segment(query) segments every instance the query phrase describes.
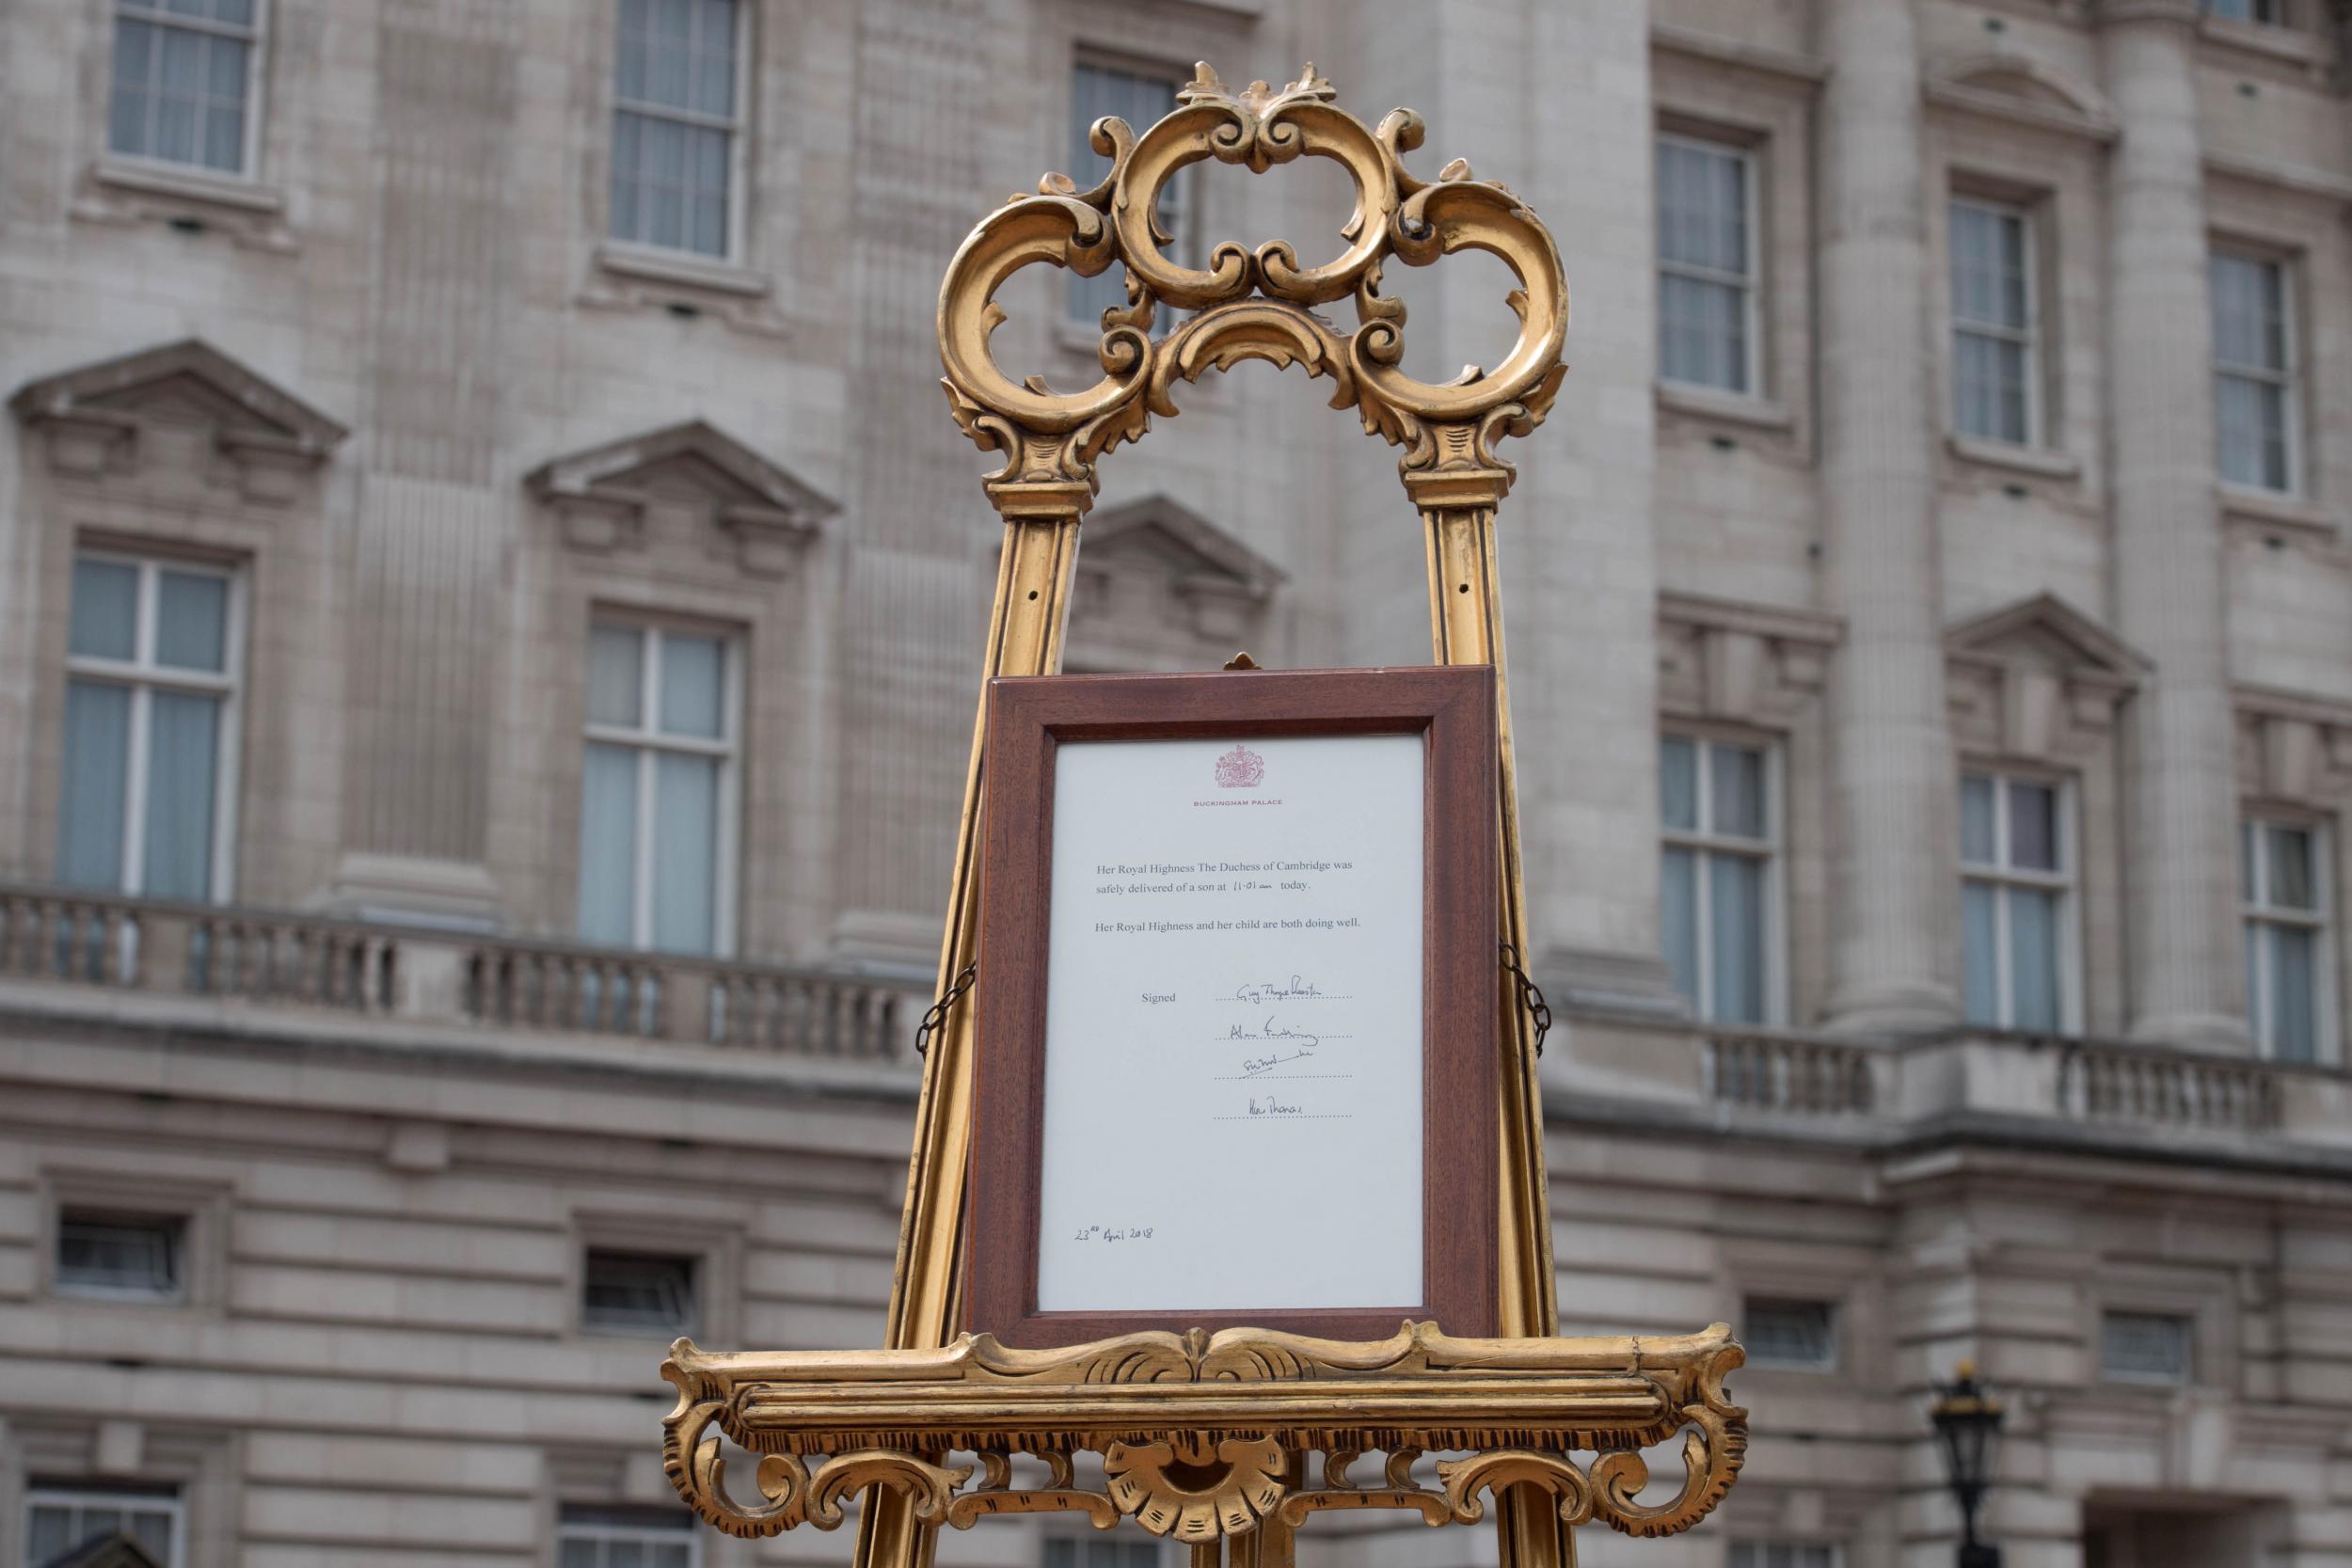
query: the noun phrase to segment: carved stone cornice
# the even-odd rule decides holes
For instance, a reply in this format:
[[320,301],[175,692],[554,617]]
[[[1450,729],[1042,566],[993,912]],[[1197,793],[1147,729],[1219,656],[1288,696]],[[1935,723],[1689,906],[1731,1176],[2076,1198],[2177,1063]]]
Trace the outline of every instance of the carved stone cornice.
[[711,527],[732,540],[738,565],[755,576],[785,575],[839,505],[771,460],[699,419],[592,447],[543,464],[524,477],[525,486],[557,514],[566,544],[596,554],[642,544],[645,514],[657,501],[647,477],[681,466],[697,477],[692,493]]
[[[661,1370],[680,1397],[665,1422],[665,1469],[683,1498],[708,1523],[738,1537],[768,1536],[803,1524],[836,1528],[847,1496],[873,1484],[906,1496],[917,1520],[962,1528],[993,1514],[1070,1511],[1105,1528],[1129,1516],[1152,1533],[1196,1543],[1299,1526],[1317,1511],[1375,1509],[1411,1513],[1431,1526],[1481,1520],[1486,1494],[1524,1481],[1549,1492],[1565,1524],[1598,1522],[1635,1537],[1675,1534],[1700,1521],[1730,1488],[1745,1455],[1746,1410],[1727,1401],[1722,1382],[1744,1358],[1724,1324],[1685,1337],[1457,1339],[1422,1322],[1381,1341],[1338,1342],[1256,1329],[1136,1334],[1057,1350],[1015,1350],[969,1333],[939,1350],[708,1354],[681,1338]],[[1640,1451],[1680,1435],[1685,1476],[1678,1494],[1655,1504],[1636,1500],[1650,1480]],[[755,1504],[731,1498],[715,1428],[759,1459]],[[1360,1455],[1377,1449],[1389,1456],[1378,1485],[1359,1485],[1348,1473]],[[1073,1454],[1100,1453],[1106,1481],[1100,1491],[1078,1484]],[[1443,1450],[1435,1488],[1415,1483],[1408,1471],[1422,1453]],[[1015,1485],[1013,1456],[1043,1461],[1045,1485]],[[949,1449],[975,1452],[975,1467],[935,1463]],[[1569,1454],[1596,1450],[1588,1466]]]
[[[1568,293],[1557,251],[1540,220],[1502,184],[1478,181],[1459,159],[1428,182],[1408,174],[1400,160],[1422,141],[1421,118],[1397,109],[1373,130],[1335,104],[1333,87],[1310,66],[1295,84],[1229,91],[1204,63],[1171,114],[1140,135],[1115,117],[1095,123],[1089,145],[1113,161],[1109,176],[1087,191],[1057,172],[980,222],[958,251],[942,286],[938,321],[946,387],[956,420],[976,443],[1007,458],[984,487],[1006,518],[1079,517],[1091,506],[1100,454],[1141,435],[1152,414],[1174,417],[1173,384],[1254,358],[1333,380],[1332,407],[1356,409],[1365,430],[1406,450],[1400,467],[1421,507],[1492,507],[1508,489],[1514,472],[1491,450],[1502,436],[1532,432],[1551,404],[1560,380]],[[1358,200],[1338,258],[1304,266],[1287,240],[1249,249],[1229,239],[1211,247],[1206,270],[1171,261],[1154,217],[1159,191],[1184,166],[1211,159],[1261,172],[1306,155],[1329,159],[1348,171]],[[1519,279],[1508,301],[1522,324],[1518,341],[1494,369],[1433,386],[1402,372],[1405,305],[1379,293],[1384,263],[1424,266],[1465,247],[1498,255]],[[1015,383],[995,362],[989,340],[1007,315],[993,296],[1013,272],[1041,261],[1091,277],[1122,265],[1128,304],[1104,312],[1098,356],[1104,376],[1085,389],[1057,394],[1038,376]],[[1156,341],[1152,329],[1163,305],[1198,313]],[[1314,310],[1352,301],[1357,325],[1343,334]]]

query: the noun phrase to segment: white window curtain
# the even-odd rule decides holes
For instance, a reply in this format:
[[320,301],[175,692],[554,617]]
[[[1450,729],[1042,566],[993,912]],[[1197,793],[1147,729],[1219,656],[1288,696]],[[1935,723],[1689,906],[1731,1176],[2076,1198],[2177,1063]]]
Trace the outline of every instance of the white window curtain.
[[737,0],[620,0],[609,231],[614,239],[724,258],[734,253],[735,164],[740,122],[739,56],[741,20]]
[[2035,293],[2031,224],[2023,211],[1974,201],[1953,201],[1949,207],[1949,245],[1952,307],[1955,426],[1962,435],[2016,444],[2037,441]]
[[1990,1027],[2056,1033],[2073,1028],[2073,855],[2069,793],[2056,783],[1970,772],[1961,780],[1964,999],[1966,1021]]
[[1773,879],[1776,848],[1771,756],[1765,749],[1669,735],[1661,740],[1661,930],[1667,964],[1676,985],[1700,1017],[1716,1022],[1772,1022],[1775,1007]]
[[259,0],[120,0],[116,11],[109,125],[109,149],[119,154],[197,166],[234,176],[246,172],[249,103],[259,40]]
[[60,882],[186,901],[227,896],[227,867],[219,863],[233,734],[235,582],[226,571],[174,562],[87,553],[74,562],[57,856]]
[[[1109,116],[1124,119],[1138,135],[1173,110],[1182,82],[1177,76],[1080,62],[1073,68],[1072,79],[1072,136],[1069,173],[1083,189],[1107,174],[1110,162],[1093,151],[1089,139],[1094,121]],[[1125,268],[1116,264],[1091,279],[1072,273],[1067,281],[1070,320],[1090,329],[1099,326],[1104,310],[1126,305]],[[1190,185],[1189,171],[1180,171],[1163,185],[1156,215],[1161,229],[1171,237],[1162,251],[1174,260],[1186,260],[1186,198]],[[1173,311],[1162,307],[1154,330],[1164,333],[1173,325]]]
[[1745,394],[1755,390],[1755,288],[1756,269],[1753,212],[1753,159],[1743,150],[1666,135],[1656,143],[1655,163],[1659,268],[1659,373],[1663,380]]
[[2292,356],[2294,329],[2286,267],[2276,260],[2217,250],[2210,259],[2210,286],[2213,325],[2217,459],[2222,480],[2233,484],[2282,493],[2295,490],[2295,384]]
[[2316,823],[2250,819],[2241,824],[2241,869],[2249,1026],[2263,1053],[2276,1060],[2308,1063],[2333,1058],[2335,1046],[2331,917],[2332,896],[2325,828]]
[[719,637],[615,623],[599,623],[592,628],[589,655],[588,727],[583,760],[578,925],[585,942],[690,953],[721,953],[729,945],[727,864],[731,850],[735,711],[729,643]]

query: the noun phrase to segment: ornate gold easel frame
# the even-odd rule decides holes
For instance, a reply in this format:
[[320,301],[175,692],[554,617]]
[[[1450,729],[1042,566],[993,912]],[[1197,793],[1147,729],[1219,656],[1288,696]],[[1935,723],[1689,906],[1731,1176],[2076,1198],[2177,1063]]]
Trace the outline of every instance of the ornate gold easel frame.
[[[1000,1513],[1076,1511],[1105,1528],[1122,1516],[1193,1544],[1196,1568],[1212,1566],[1229,1540],[1237,1568],[1287,1565],[1292,1529],[1320,1509],[1396,1508],[1437,1525],[1483,1517],[1482,1489],[1497,1497],[1503,1568],[1573,1568],[1572,1527],[1594,1519],[1637,1536],[1675,1533],[1703,1518],[1737,1478],[1747,1421],[1721,1386],[1742,1354],[1723,1325],[1682,1338],[1559,1339],[1533,1023],[1507,986],[1500,1008],[1500,1338],[1454,1340],[1424,1323],[1384,1341],[1342,1344],[1256,1330],[1137,1335],[1057,1351],[1014,1351],[957,1330],[973,1098],[975,1007],[957,1007],[927,1054],[884,1351],[710,1354],[681,1339],[662,1370],[681,1394],[666,1423],[667,1469],[681,1494],[711,1525],[742,1536],[842,1522],[845,1497],[870,1487],[857,1544],[857,1568],[930,1568],[936,1530]],[[1516,953],[1527,947],[1494,518],[1515,473],[1492,447],[1540,423],[1563,378],[1567,285],[1549,230],[1514,194],[1455,162],[1425,182],[1402,166],[1424,135],[1419,116],[1400,108],[1368,130],[1310,65],[1296,83],[1229,92],[1204,64],[1173,112],[1139,135],[1116,118],[1092,127],[1111,174],[1089,191],[1058,173],[983,219],[954,256],[942,288],[937,327],[953,416],[976,442],[1007,459],[983,483],[1006,528],[983,677],[1057,672],[1081,519],[1097,493],[1096,459],[1176,410],[1173,384],[1256,358],[1333,380],[1332,407],[1357,409],[1365,429],[1404,449],[1399,473],[1424,526],[1435,660],[1497,667],[1502,933]],[[1341,163],[1358,190],[1340,257],[1308,268],[1288,242],[1216,245],[1203,271],[1176,264],[1154,217],[1159,190],[1181,166],[1212,158],[1260,172],[1304,155]],[[1421,267],[1466,247],[1492,252],[1515,272],[1518,340],[1495,370],[1432,386],[1401,372],[1405,307],[1378,292],[1385,261]],[[1004,374],[989,348],[1006,278],[1040,261],[1094,276],[1123,263],[1128,305],[1104,312],[1097,384],[1065,395]],[[969,763],[938,981],[945,997],[977,955],[984,699]],[[1643,1449],[1667,1440],[1684,1430],[1684,1485],[1668,1502],[1645,1505]],[[757,1454],[759,1505],[740,1508],[726,1496],[713,1426]],[[1379,1487],[1357,1485],[1348,1466],[1374,1449],[1390,1454]],[[1435,1489],[1413,1480],[1418,1453],[1471,1449],[1438,1467]],[[1077,1484],[1073,1454],[1101,1453],[1106,1481],[1100,1492]],[[1047,1485],[1013,1485],[1015,1453],[1045,1461]],[[1359,325],[1344,335],[1314,310],[1349,299]],[[1162,306],[1198,312],[1157,341],[1151,332]],[[978,1455],[981,1484],[946,1461],[954,1449]],[[1327,1453],[1320,1487],[1304,1478],[1313,1449]]]

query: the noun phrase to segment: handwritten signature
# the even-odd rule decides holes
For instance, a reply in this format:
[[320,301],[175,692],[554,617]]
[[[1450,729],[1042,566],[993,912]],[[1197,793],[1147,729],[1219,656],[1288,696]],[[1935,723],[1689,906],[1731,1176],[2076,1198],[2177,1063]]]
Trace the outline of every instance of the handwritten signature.
[[1313,983],[1293,974],[1287,981],[1256,982],[1238,985],[1231,997],[1219,999],[1252,1004],[1319,997],[1323,994]]

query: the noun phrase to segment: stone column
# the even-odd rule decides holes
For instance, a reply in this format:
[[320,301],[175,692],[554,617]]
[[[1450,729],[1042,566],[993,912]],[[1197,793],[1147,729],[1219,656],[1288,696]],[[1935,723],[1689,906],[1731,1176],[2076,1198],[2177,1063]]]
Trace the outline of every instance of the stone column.
[[1830,682],[1833,873],[1830,1022],[1852,1030],[1915,1030],[1949,1022],[1957,1011],[1949,975],[1956,963],[1956,777],[1946,722],[1934,488],[1934,409],[1929,352],[1918,36],[1911,0],[1822,0],[1818,46],[1832,67],[1821,101],[1819,149],[1821,492],[1825,601],[1848,623]]
[[2110,0],[2100,9],[2100,63],[2122,129],[2108,172],[2107,351],[2109,357],[2113,586],[2120,630],[2153,659],[2156,672],[2127,709],[2125,724],[2125,909],[2133,1033],[2137,1037],[2247,1050],[2235,880],[2236,798],[2226,651],[2224,560],[2217,515],[2209,300],[2194,56],[2196,8],[2189,0]]

